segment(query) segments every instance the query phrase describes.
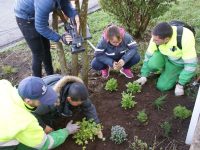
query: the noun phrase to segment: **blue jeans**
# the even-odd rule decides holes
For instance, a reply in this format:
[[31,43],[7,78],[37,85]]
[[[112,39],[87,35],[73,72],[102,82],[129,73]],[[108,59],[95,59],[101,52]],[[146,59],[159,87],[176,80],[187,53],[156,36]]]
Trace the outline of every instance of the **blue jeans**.
[[35,28],[34,21],[34,20],[29,21],[16,17],[16,20],[19,27],[28,45],[31,50],[32,54],[32,67],[33,75],[38,77],[42,77],[42,62],[44,65],[47,76],[53,74],[53,70],[52,61],[50,50],[50,44],[49,40],[38,33]]
[[[91,63],[92,68],[95,70],[102,70],[107,68],[108,66],[108,64],[106,64],[103,62],[98,61],[96,58],[94,58]],[[133,65],[137,64],[140,60],[140,55],[136,53],[127,63],[124,63],[126,64],[122,67],[125,69],[131,68]],[[117,61],[119,60],[115,60],[113,61]]]

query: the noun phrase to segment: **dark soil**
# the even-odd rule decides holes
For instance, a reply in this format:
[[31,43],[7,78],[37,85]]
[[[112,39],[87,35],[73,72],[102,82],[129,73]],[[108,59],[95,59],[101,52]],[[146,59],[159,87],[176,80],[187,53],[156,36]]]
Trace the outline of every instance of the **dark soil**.
[[[190,118],[183,121],[178,120],[173,118],[173,108],[179,104],[185,106],[191,110],[193,109],[194,102],[191,98],[186,96],[176,97],[174,96],[174,92],[173,90],[163,93],[162,93],[155,88],[156,78],[158,77],[152,77],[142,89],[142,92],[135,95],[137,103],[135,107],[127,110],[122,109],[120,102],[121,100],[121,93],[126,90],[126,83],[131,82],[137,79],[139,77],[134,77],[134,79],[128,79],[118,73],[112,72],[110,77],[116,78],[118,82],[118,90],[112,93],[104,90],[106,80],[101,79],[99,75],[90,74],[89,89],[91,96],[90,96],[92,101],[96,107],[98,114],[103,126],[103,133],[106,138],[104,142],[98,139],[93,142],[89,142],[87,146],[87,150],[124,150],[129,148],[129,142],[133,142],[134,136],[137,136],[145,142],[147,142],[149,146],[153,146],[153,142],[157,146],[156,150],[162,147],[163,149],[170,150],[188,150],[189,146],[185,145],[184,143],[189,125]],[[0,53],[0,57],[1,67],[5,65],[10,65],[17,68],[19,72],[12,74],[6,75],[1,72],[1,78],[5,78],[11,81],[15,84],[26,76],[31,75],[31,56],[30,51],[20,51],[16,52],[12,52]],[[128,135],[128,140],[122,144],[118,145],[114,143],[110,140],[111,126],[119,125],[125,128],[126,132]],[[81,146],[76,145],[74,139],[70,136],[65,143],[60,146],[57,150],[82,150]],[[154,100],[164,94],[167,94],[166,103],[163,108],[163,110],[156,110],[152,104]],[[65,127],[68,121],[72,119],[75,121],[81,119],[79,112],[75,112],[72,118],[64,119],[59,119],[55,125],[56,129]],[[137,112],[142,110],[145,109],[148,115],[148,125],[142,125],[136,120]],[[163,132],[159,125],[165,121],[168,121],[172,123],[172,132],[168,138],[164,137]]]

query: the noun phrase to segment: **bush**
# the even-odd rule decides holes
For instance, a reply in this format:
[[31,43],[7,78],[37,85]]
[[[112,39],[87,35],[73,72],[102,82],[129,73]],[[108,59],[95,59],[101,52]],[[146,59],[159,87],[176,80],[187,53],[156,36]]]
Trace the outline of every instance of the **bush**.
[[84,150],[87,147],[84,145],[88,144],[88,140],[92,140],[93,141],[99,130],[102,130],[102,126],[100,124],[96,124],[96,123],[92,121],[94,120],[86,120],[86,118],[83,118],[81,122],[77,122],[80,126],[80,127],[79,131],[74,134],[73,137],[75,140],[75,141],[78,145],[82,145]]
[[117,80],[113,78],[112,78],[108,80],[105,87],[105,90],[109,91],[113,92],[111,91],[116,91],[117,89],[118,83],[117,85]]
[[134,96],[130,93],[127,93],[123,92],[122,95],[122,99],[121,104],[122,108],[127,109],[127,108],[131,108],[135,106],[135,104],[136,104],[138,103],[133,100]]
[[163,106],[166,102],[165,100],[167,96],[168,95],[163,95],[165,96],[161,96],[155,100],[154,99],[153,105],[159,110],[161,110]]
[[160,1],[144,0],[100,0],[101,7],[106,11],[114,15],[119,22],[123,24],[129,33],[135,36],[136,38],[139,37],[143,34],[147,27],[149,23],[150,19],[157,18],[155,17],[161,16],[171,7],[172,3],[176,1],[177,0],[158,0]]
[[141,85],[139,83],[135,82],[131,83],[130,81],[127,85],[126,83],[127,91],[127,92],[135,94],[136,93],[141,92]]
[[148,150],[148,146],[147,143],[146,143],[139,139],[138,138],[137,136],[134,136],[134,140],[131,144],[130,142],[129,148],[132,150]]
[[173,113],[175,118],[179,118],[179,119],[183,120],[191,116],[192,115],[192,111],[187,109],[185,106],[177,105],[179,106],[177,106],[173,109]]
[[13,66],[6,65],[4,66],[2,66],[2,73],[5,75],[9,75],[17,72],[18,71],[17,68],[11,67]]
[[143,111],[138,111],[137,120],[141,123],[146,123],[148,119],[148,117],[145,111],[146,110],[141,110]]
[[120,144],[124,142],[126,139],[127,141],[126,137],[127,139],[127,135],[124,128],[118,125],[114,126],[112,126],[111,131],[111,135],[110,139],[116,143],[116,144]]
[[164,131],[164,135],[165,137],[169,137],[170,132],[171,134],[172,125],[168,122],[167,121],[163,122],[160,126],[163,130]]

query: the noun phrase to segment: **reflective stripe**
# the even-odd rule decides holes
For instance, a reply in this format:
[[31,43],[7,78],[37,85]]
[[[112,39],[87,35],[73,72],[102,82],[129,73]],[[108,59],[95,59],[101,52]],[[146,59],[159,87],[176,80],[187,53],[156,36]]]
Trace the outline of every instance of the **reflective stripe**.
[[196,69],[196,67],[185,66],[184,69],[185,71],[194,72]]
[[133,41],[130,43],[126,45],[130,46],[138,44],[134,41]]
[[197,63],[198,61],[199,60],[195,57],[196,58],[188,59],[184,59],[184,62],[187,63]]
[[151,57],[153,54],[147,51],[145,54],[146,55],[149,57]]
[[49,138],[49,143],[50,143],[48,147],[48,149],[51,149],[52,148],[54,143],[54,139],[49,135],[47,135],[48,140]]
[[33,148],[39,149],[42,148],[45,143],[47,139],[47,135],[45,134],[44,134],[42,142],[38,145]]
[[116,54],[114,53],[104,53],[109,56],[114,56]]
[[120,53],[124,53],[128,50],[123,50],[125,51],[121,51]]
[[103,49],[99,49],[95,48],[95,51],[98,52],[103,52],[105,50]]
[[16,140],[13,140],[5,142],[0,142],[0,146],[4,147],[5,146],[14,146],[19,144],[20,143]]

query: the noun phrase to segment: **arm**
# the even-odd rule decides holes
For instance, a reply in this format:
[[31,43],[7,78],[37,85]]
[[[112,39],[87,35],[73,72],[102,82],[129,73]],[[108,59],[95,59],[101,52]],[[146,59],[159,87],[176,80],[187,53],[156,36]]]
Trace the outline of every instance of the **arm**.
[[100,121],[97,115],[96,108],[95,107],[91,102],[91,100],[87,99],[89,100],[84,101],[82,105],[81,106],[82,110],[83,108],[83,112],[87,119],[93,119],[96,123],[100,123]]
[[137,44],[133,39],[127,32],[124,37],[124,39],[125,43],[128,48],[128,50],[122,57],[122,58],[126,64],[137,52]]
[[73,8],[73,7],[69,0],[61,0],[61,4],[60,2],[61,6],[61,9],[67,17],[72,18],[73,18],[78,14],[75,8]]

